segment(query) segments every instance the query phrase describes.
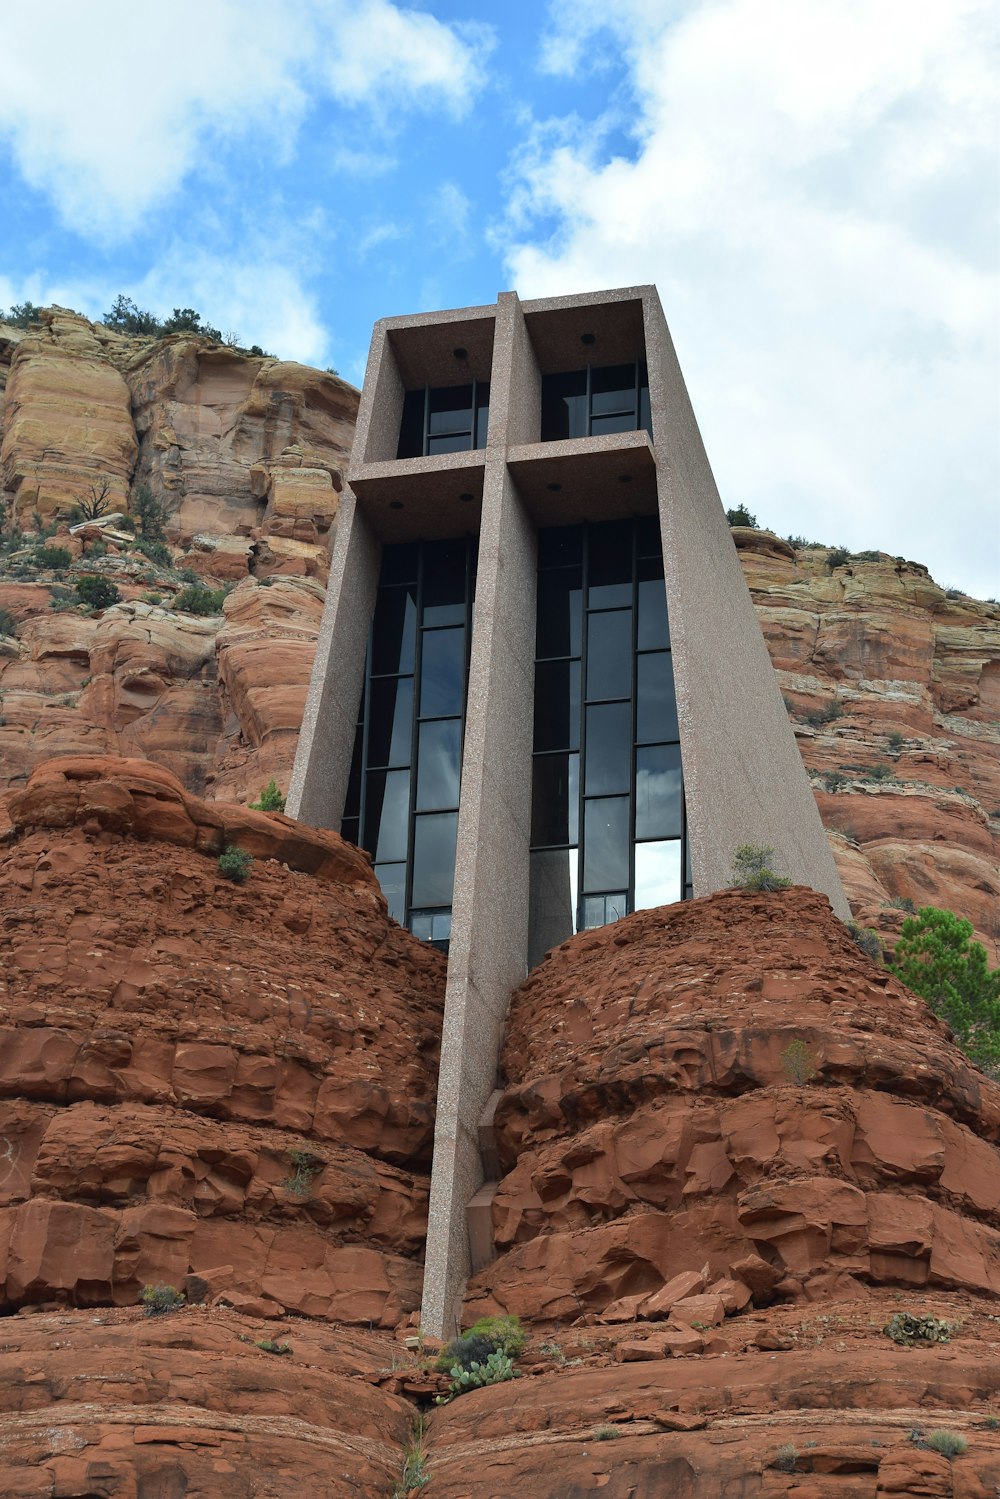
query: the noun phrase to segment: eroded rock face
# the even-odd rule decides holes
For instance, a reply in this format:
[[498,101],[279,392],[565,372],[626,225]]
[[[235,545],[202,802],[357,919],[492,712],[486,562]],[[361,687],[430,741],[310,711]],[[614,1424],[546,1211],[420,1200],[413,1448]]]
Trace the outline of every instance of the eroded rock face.
[[[392,1327],[419,1304],[444,959],[390,922],[367,859],[334,835],[306,829],[279,815],[213,806],[189,796],[170,774],[145,762],[93,759],[51,762],[6,801],[7,833],[0,847],[0,1011],[0,1116],[6,1147],[0,1171],[1,1294],[7,1307],[58,1301],[70,1306],[132,1304],[144,1284],[202,1277],[213,1295],[252,1308]],[[255,864],[245,887],[221,878],[216,854],[231,842],[254,854]]]
[[834,1286],[861,1295],[871,1285],[956,1288],[1000,1296],[1000,1088],[967,1063],[926,1005],[860,954],[822,896],[798,889],[765,897],[738,891],[635,916],[571,940],[548,956],[513,997],[502,1062],[508,1083],[494,1115],[502,1177],[492,1206],[498,1260],[469,1283],[469,1315],[500,1309],[552,1322],[605,1311],[625,1297],[627,1317],[643,1316],[643,1303],[675,1275],[707,1266],[703,1291],[727,1277],[745,1285],[746,1263],[762,1265],[756,1299],[829,1297]]

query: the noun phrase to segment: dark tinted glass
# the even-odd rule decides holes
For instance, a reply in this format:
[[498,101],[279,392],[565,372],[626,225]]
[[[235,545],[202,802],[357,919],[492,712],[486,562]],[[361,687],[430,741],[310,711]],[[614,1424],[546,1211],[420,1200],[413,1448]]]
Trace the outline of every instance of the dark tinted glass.
[[418,567],[418,547],[415,543],[400,544],[385,545],[382,555],[379,582],[379,586],[396,584],[415,583],[417,579]]
[[628,913],[628,899],[626,891],[620,891],[612,894],[595,896],[586,896],[581,903],[581,929],[589,929],[608,924],[619,919]]
[[428,455],[439,455],[445,453],[470,450],[472,446],[471,432],[457,434],[433,435],[428,438]]
[[421,724],[419,730],[416,805],[418,811],[457,807],[459,798],[460,759],[461,755],[461,720],[455,719]]
[[[594,418],[612,413],[629,413],[631,417],[630,427],[635,427],[635,393],[636,370],[634,363],[593,369],[591,373],[591,413]],[[592,430],[596,432],[597,428],[593,425]]]
[[678,735],[671,655],[668,651],[639,656],[637,663],[637,743],[643,743],[676,740]]
[[411,900],[414,907],[447,905],[451,903],[454,873],[457,813],[422,815],[415,820]]
[[588,627],[587,698],[591,699],[627,697],[631,694],[632,614],[630,609],[589,615]]
[[371,704],[368,740],[368,766],[409,766],[411,757],[413,677],[374,679],[371,684]]
[[594,799],[584,803],[585,811],[583,890],[588,891],[627,888],[629,881],[629,805],[627,797]]
[[585,772],[585,794],[589,796],[629,791],[632,752],[631,729],[631,704],[626,702],[590,706],[586,711]]
[[576,566],[540,573],[538,581],[536,643],[536,654],[538,658],[579,655],[581,646],[582,586],[582,570]]
[[639,398],[640,398],[638,427],[645,430],[652,439],[652,427],[650,401],[648,385],[643,383],[640,387]]
[[357,846],[359,837],[359,818],[355,816],[353,817],[344,817],[342,820],[340,831],[342,837],[348,842]]
[[409,799],[409,770],[382,772],[369,772],[366,778],[364,845],[376,862],[405,860],[407,851]]
[[374,871],[388,903],[390,916],[399,923],[403,923],[405,915],[405,879],[406,867],[405,863],[391,863],[389,864],[376,864]]
[[408,673],[414,670],[414,651],[416,628],[416,600],[414,587],[393,588],[382,589],[378,596],[373,623],[371,668],[373,675]]
[[639,748],[636,753],[636,839],[680,838],[682,830],[681,764],[679,744]]
[[397,458],[407,458],[423,455],[423,429],[425,394],[423,390],[405,392],[404,398],[400,435],[397,453]]
[[591,529],[589,552],[588,599],[589,607],[606,607],[619,604],[630,604],[632,595],[632,527],[630,522],[612,522]]
[[533,762],[532,820],[531,841],[534,846],[565,845],[576,843],[578,827],[578,783],[579,755],[556,754],[536,756]]
[[475,448],[482,448],[486,446],[488,434],[488,420],[490,387],[489,382],[481,382],[477,387],[476,397],[477,401]]
[[542,407],[541,440],[546,441],[587,436],[587,422],[586,370],[563,374],[542,376]]
[[461,716],[463,706],[465,670],[465,632],[463,628],[423,631],[420,698],[420,713],[422,717]]
[[666,597],[662,565],[657,559],[641,559],[638,565],[638,598],[637,649],[641,651],[653,649],[666,649],[669,645]]
[[535,669],[534,750],[539,751],[579,748],[580,700],[580,662],[543,662],[537,664]]
[[460,432],[471,434],[472,426],[472,384],[466,384],[452,388],[432,388],[429,393],[429,432],[430,436]]
[[647,557],[661,560],[661,539],[658,515],[640,517],[635,523],[636,535],[637,555],[641,558]]
[[556,567],[581,563],[583,551],[583,527],[578,525],[544,528],[538,531],[537,539],[539,568]]
[[411,911],[410,928],[414,935],[424,940],[446,945],[451,935],[451,910],[423,911]]
[[360,814],[361,779],[362,775],[363,726],[359,723],[355,736],[350,773],[344,811],[344,819],[356,819]]
[[424,557],[423,592],[423,622],[424,626],[463,623],[465,618],[466,548],[464,541],[425,544]]
[[635,430],[635,420],[634,415],[631,411],[626,413],[593,416],[591,423],[591,435],[595,436]]

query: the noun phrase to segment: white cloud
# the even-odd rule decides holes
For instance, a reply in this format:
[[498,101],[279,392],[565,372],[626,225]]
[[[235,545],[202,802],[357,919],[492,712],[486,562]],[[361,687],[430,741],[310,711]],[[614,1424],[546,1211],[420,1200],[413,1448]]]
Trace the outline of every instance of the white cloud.
[[996,304],[994,39],[987,0],[707,0],[669,7],[657,0],[623,0],[612,10],[589,0],[556,5],[541,62],[550,72],[579,73],[606,63],[609,46],[626,62],[634,94],[632,155],[609,157],[598,132],[571,122],[542,122],[523,152],[509,194],[507,262],[522,296],[652,281],[658,284],[726,504],[746,503],[776,529],[919,557],[950,582],[984,593],[998,592],[995,406],[997,381]]
[[487,27],[443,23],[428,14],[375,0],[173,0],[169,6],[136,6],[129,0],[34,0],[31,5],[0,8],[0,55],[8,59],[0,101],[0,137],[8,137],[16,165],[29,184],[51,196],[70,227],[107,239],[129,232],[193,170],[210,165],[213,151],[228,139],[247,135],[265,162],[289,153],[297,129],[314,102],[328,99],[386,120],[406,110],[443,110],[460,116],[479,85],[492,34]]

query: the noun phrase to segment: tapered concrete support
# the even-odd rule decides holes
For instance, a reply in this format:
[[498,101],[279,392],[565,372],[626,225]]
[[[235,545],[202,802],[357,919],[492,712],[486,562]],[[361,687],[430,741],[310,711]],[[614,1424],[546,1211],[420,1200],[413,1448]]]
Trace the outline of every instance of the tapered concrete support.
[[369,626],[375,604],[382,546],[349,488],[342,495],[337,517],[337,529],[322,622],[287,801],[287,814],[313,826],[339,829],[347,792],[357,719],[363,686]]
[[527,943],[536,555],[535,531],[506,468],[502,450],[487,456],[461,792],[451,938],[441,1054],[421,1324],[433,1336],[450,1335],[456,1328],[462,1287],[471,1269],[467,1207],[483,1182],[478,1123],[495,1086],[497,1060],[510,993],[525,975]]
[[644,301],[646,343],[665,579],[670,615],[672,648],[694,895],[705,895],[729,885],[734,851],[741,843],[775,847],[782,873],[827,895],[839,917],[849,920],[850,912],[786,712],[764,638],[759,625],[659,301],[651,288]]

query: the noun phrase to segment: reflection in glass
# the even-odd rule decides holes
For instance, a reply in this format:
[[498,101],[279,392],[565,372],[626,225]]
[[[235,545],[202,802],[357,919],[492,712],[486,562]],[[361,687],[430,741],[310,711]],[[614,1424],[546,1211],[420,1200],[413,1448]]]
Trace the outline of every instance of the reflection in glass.
[[631,522],[608,522],[601,527],[600,545],[589,548],[588,607],[593,609],[619,605],[630,606],[632,601],[632,546],[633,531]]
[[368,744],[368,764],[373,767],[409,765],[411,756],[413,677],[399,678],[372,679],[371,688],[371,703]]
[[430,435],[461,432],[470,433],[472,424],[472,405],[473,393],[471,383],[455,387],[431,389],[429,397],[429,431]]
[[645,909],[678,901],[682,898],[681,841],[677,839],[667,842],[637,843],[635,850],[635,909]]
[[666,596],[662,565],[657,559],[641,559],[638,565],[638,598],[637,649],[641,651],[669,648],[669,641]]
[[632,617],[631,610],[627,609],[589,615],[588,625],[587,700],[623,698],[631,695]]
[[377,863],[406,859],[407,850],[408,817],[409,809],[409,770],[384,772],[368,771],[365,783],[365,846]]
[[636,751],[636,788],[635,839],[666,838],[680,838],[682,831],[683,808],[680,748],[678,743],[641,748]]
[[419,735],[416,807],[418,811],[458,807],[459,797],[461,746],[461,721],[455,719],[422,723],[419,728]]
[[585,772],[585,794],[589,796],[629,791],[631,768],[631,705],[628,701],[588,707],[586,711]]
[[581,648],[582,592],[582,575],[580,567],[569,567],[546,573],[539,589],[536,634],[536,654],[539,659],[579,655]]
[[427,631],[423,633],[420,693],[420,713],[422,717],[460,716],[463,710],[465,677],[465,633],[463,628]]
[[563,941],[576,930],[578,865],[578,849],[572,848],[563,850],[541,850],[530,853],[529,902],[529,963],[535,963],[553,946]]
[[536,665],[535,680],[535,750],[540,751],[578,748],[580,729],[580,661],[567,662],[541,662]]
[[411,911],[410,928],[414,935],[428,941],[445,944],[451,937],[451,913],[450,909],[432,911]]
[[542,376],[541,440],[546,441],[587,436],[587,371],[581,370],[570,373]]
[[628,899],[626,890],[609,894],[583,897],[580,924],[581,930],[592,929],[616,921],[628,913]]
[[373,622],[371,667],[372,675],[413,672],[414,667],[414,648],[416,629],[416,604],[415,587],[392,588],[381,590]]
[[411,902],[413,907],[450,905],[453,885],[458,813],[453,812],[422,815],[415,818]]
[[637,665],[637,743],[677,740],[678,734],[671,653],[666,652],[639,655]]
[[629,886],[629,798],[624,796],[613,798],[601,798],[588,801],[584,803],[584,863],[582,884],[584,891]]
[[444,542],[425,545],[422,605],[423,609],[422,624],[428,626],[465,623],[466,551],[464,542]]
[[387,901],[390,915],[398,923],[403,924],[405,916],[405,881],[406,867],[405,863],[393,863],[391,864],[376,864],[374,870]]
[[579,758],[577,754],[553,754],[536,756],[533,761],[532,815],[531,839],[532,847],[577,843],[579,790],[578,785]]

